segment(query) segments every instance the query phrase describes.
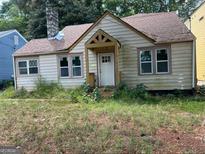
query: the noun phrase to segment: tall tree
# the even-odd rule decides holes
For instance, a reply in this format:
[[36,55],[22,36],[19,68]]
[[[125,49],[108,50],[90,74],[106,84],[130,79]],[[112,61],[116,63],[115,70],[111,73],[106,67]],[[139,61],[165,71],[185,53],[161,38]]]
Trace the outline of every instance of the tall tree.
[[[60,28],[62,28],[68,25],[87,23],[95,21],[95,19],[101,15],[103,11],[102,6],[102,0],[94,0],[96,1],[90,0],[50,0],[49,2],[58,9],[59,15],[59,24]],[[15,2],[24,12],[28,17],[29,18],[28,25],[28,33],[30,34],[30,38],[39,38],[46,37],[47,33],[46,28],[46,4],[47,0],[15,0]]]
[[10,1],[8,2],[4,2],[0,10],[0,31],[14,29],[16,29],[23,34],[26,35],[26,25],[27,27],[26,21],[26,17],[20,10],[17,5],[16,5]]

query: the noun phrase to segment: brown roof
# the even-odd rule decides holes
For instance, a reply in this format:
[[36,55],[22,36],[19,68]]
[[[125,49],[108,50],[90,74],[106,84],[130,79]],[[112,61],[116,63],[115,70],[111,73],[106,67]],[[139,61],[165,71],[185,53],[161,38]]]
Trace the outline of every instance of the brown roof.
[[[175,13],[171,12],[169,13],[157,13],[143,14],[139,14],[123,18],[121,18],[122,20],[144,35],[148,38],[155,41],[153,42],[155,43],[166,43],[186,41],[190,41],[194,39],[194,36],[180,20]],[[93,24],[81,24],[83,25],[79,25],[67,26],[62,30],[64,34],[64,38],[60,41],[56,40],[48,40],[47,38],[41,39],[35,39],[30,41],[23,47],[15,52],[14,55],[17,56],[31,55],[46,54],[58,52],[65,50],[72,46],[92,25]]]

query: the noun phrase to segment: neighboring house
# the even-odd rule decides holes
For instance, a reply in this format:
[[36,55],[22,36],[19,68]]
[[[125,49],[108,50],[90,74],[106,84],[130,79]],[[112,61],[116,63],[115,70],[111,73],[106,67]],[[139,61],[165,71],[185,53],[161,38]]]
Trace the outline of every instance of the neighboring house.
[[13,75],[13,59],[12,54],[17,50],[26,44],[27,40],[16,30],[7,30],[9,31],[4,31],[0,32],[0,81],[3,80],[11,80]]
[[14,54],[15,68],[15,81],[17,89],[23,87],[31,91],[35,86],[35,82],[40,76],[48,81],[56,82],[67,88],[73,88],[81,85],[86,81],[97,86],[116,86],[119,82],[124,82],[130,87],[134,87],[138,84],[142,83],[146,85],[149,90],[175,90],[173,89],[189,90],[195,87],[195,52],[193,47],[194,41],[194,36],[173,12],[163,13],[139,14],[123,18],[119,18],[109,12],[105,12],[95,23],[91,24],[75,25],[65,27],[62,31],[64,35],[63,39],[58,39],[49,38],[32,40]]
[[197,72],[197,76],[198,84],[201,85],[205,85],[205,2],[203,2],[190,16],[190,18],[185,21],[185,24],[191,31],[195,36],[196,38],[196,50]]

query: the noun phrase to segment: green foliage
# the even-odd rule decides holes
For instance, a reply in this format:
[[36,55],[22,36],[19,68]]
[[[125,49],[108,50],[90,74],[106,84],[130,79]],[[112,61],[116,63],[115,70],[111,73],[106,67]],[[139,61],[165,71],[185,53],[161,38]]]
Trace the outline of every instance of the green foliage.
[[100,92],[97,86],[93,91],[92,94],[94,101],[95,101],[99,102],[101,98]]
[[142,99],[146,99],[148,95],[147,88],[144,84],[139,84],[134,88],[128,88],[128,86],[126,84],[122,83],[120,83],[116,88],[114,91],[113,96],[115,98],[126,98],[135,99],[139,98]]
[[[179,10],[179,16],[186,19],[188,17],[189,13],[193,11],[198,4],[199,0],[187,0],[189,1],[181,0],[136,0],[138,1],[130,0],[94,0],[96,1],[90,0],[50,0],[50,3],[58,9],[59,15],[59,25],[61,29],[68,25],[73,25],[94,22],[106,9],[121,17],[135,14],[140,13],[166,12],[175,11]],[[26,36],[29,39],[38,38],[42,38],[47,36],[46,23],[46,0],[10,0],[4,3],[0,10],[0,30],[16,29]]]
[[13,98],[15,96],[15,92],[14,87],[10,86],[11,87],[7,87],[3,92],[0,92],[0,99],[4,99]]
[[87,94],[91,93],[93,90],[91,86],[90,88],[90,85],[85,82],[82,86],[83,91]]
[[40,77],[36,83],[36,89],[30,93],[36,98],[50,98],[54,97],[58,98],[57,94],[61,95],[60,94],[60,92],[64,92],[64,89],[56,83],[52,82],[49,82],[41,78]]
[[205,86],[203,84],[201,87],[200,85],[198,91],[199,95],[204,96],[205,96]]
[[[49,153],[65,153],[69,150],[70,153],[155,153],[159,152],[169,153],[170,149],[175,150],[171,153],[184,152],[179,151],[181,146],[176,142],[169,143],[179,136],[181,144],[186,143],[185,139],[190,140],[199,141],[194,137],[202,135],[200,131],[196,131],[202,129],[201,124],[204,119],[205,113],[205,105],[204,101],[194,101],[190,98],[177,100],[170,100],[168,104],[166,98],[161,98],[157,105],[153,105],[151,100],[147,103],[141,100],[132,100],[136,103],[131,104],[127,101],[107,99],[104,102],[84,104],[86,103],[76,103],[78,104],[69,103],[69,100],[55,100],[49,99],[41,101],[39,100],[0,100],[0,134],[2,143],[5,141],[9,144],[13,144],[24,147],[24,153],[45,153],[45,151]],[[197,149],[200,145],[186,144],[186,148],[195,149],[194,153],[200,153]],[[173,140],[164,137],[164,135],[174,136]],[[180,138],[183,133],[183,139]],[[78,93],[79,89],[75,91]]]
[[0,10],[0,31],[8,30],[13,29],[17,29],[19,32],[27,37],[27,31],[26,33],[27,27],[27,19],[26,15],[22,13],[18,7],[14,2],[10,0],[11,1],[5,2],[4,2]]
[[15,98],[25,99],[30,97],[30,95],[25,88],[22,87],[22,88],[16,91],[14,96],[12,97]]

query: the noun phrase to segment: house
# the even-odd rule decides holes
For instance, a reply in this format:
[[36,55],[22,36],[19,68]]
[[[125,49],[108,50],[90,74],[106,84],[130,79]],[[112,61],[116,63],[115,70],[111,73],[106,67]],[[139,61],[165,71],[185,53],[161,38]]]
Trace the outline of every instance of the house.
[[[82,85],[86,80],[90,85],[103,86],[116,86],[119,82],[124,82],[130,87],[134,87],[138,84],[142,83],[146,85],[149,90],[175,90],[173,89],[189,90],[195,87],[195,54],[194,45],[195,37],[180,20],[174,12],[164,13],[137,14],[129,17],[120,18],[107,11],[94,23],[78,25],[66,26],[62,31],[63,34],[61,39],[57,39],[50,36],[48,38],[31,40],[25,46],[14,53],[15,69],[15,83],[17,89],[23,87],[30,91],[35,87],[35,83],[40,76],[48,81],[56,82],[67,88],[72,88]],[[51,27],[58,24],[48,24],[48,34],[54,34],[53,30],[49,31],[49,29],[56,29]]]
[[185,21],[185,24],[191,31],[195,36],[196,38],[196,58],[197,64],[196,62],[197,72],[197,76],[198,84],[201,85],[205,85],[205,28],[204,30],[205,24],[205,2],[202,2],[200,6],[196,8],[190,16],[190,18]]
[[13,75],[13,61],[12,54],[17,50],[26,44],[27,40],[16,30],[9,30],[7,31],[1,31],[0,34],[0,81],[5,80],[11,80]]

